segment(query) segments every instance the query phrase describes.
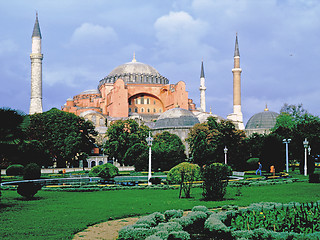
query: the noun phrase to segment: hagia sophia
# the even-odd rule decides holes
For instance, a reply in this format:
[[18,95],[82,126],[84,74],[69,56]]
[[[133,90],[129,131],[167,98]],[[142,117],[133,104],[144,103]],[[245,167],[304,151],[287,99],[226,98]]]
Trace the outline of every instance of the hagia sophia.
[[[105,134],[108,125],[115,120],[132,118],[144,123],[151,128],[155,134],[164,130],[177,134],[184,143],[190,129],[197,123],[205,122],[209,116],[217,117],[218,121],[221,117],[206,110],[206,92],[204,64],[202,60],[201,64],[199,81],[200,99],[200,107],[197,109],[193,100],[189,98],[186,83],[182,81],[175,83],[170,83],[169,79],[160,74],[154,67],[144,63],[138,62],[134,53],[132,61],[116,67],[105,77],[101,79],[98,83],[97,89],[86,90],[76,95],[72,98],[67,99],[61,110],[75,114],[93,122],[97,131],[101,134]],[[265,111],[256,114],[250,118],[245,127],[243,121],[243,115],[241,109],[241,78],[240,57],[238,39],[236,34],[234,56],[234,65],[232,69],[233,77],[233,112],[225,118],[234,122],[237,129],[245,130],[248,136],[255,132],[260,133],[268,133],[270,129],[274,126],[278,113],[272,112],[266,107]],[[31,70],[31,89],[30,114],[42,112],[42,71],[41,34],[38,17],[36,16],[32,37]]]

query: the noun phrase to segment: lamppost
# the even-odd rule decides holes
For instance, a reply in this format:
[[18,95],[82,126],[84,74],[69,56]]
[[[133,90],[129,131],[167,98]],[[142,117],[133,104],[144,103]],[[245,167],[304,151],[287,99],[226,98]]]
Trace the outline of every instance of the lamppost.
[[225,146],[224,150],[225,158],[225,163],[227,166],[227,154],[228,150],[226,146]]
[[288,174],[289,170],[289,162],[288,147],[289,142],[290,144],[291,139],[283,139],[283,143],[286,144],[286,171]]
[[150,178],[151,180],[151,148],[153,139],[150,135],[150,130],[149,133],[149,137],[146,138],[147,143],[149,147],[149,162],[148,177],[148,185],[151,185]]
[[303,142],[303,143],[305,150],[305,156],[304,171],[304,175],[307,176],[307,150],[309,142],[308,143],[307,138],[306,137],[304,141]]

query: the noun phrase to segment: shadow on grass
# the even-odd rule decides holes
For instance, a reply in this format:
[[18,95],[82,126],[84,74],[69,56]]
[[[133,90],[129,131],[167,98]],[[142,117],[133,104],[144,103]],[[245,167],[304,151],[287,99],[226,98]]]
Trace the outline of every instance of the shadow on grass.
[[46,198],[43,197],[33,197],[29,198],[23,197],[17,197],[19,198],[14,198],[14,200],[21,201],[36,201],[41,200]]
[[0,203],[0,210],[3,209],[7,208],[15,206],[14,205],[14,204]]

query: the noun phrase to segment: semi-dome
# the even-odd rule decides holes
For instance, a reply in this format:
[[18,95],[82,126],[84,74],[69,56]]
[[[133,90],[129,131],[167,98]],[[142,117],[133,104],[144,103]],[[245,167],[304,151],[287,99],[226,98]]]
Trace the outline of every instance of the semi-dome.
[[135,58],[132,61],[121,65],[112,70],[108,76],[101,80],[100,80],[98,89],[102,85],[106,83],[114,83],[117,79],[121,78],[126,84],[128,83],[132,83],[155,84],[167,84],[169,83],[168,79],[164,77],[153,67],[147,64],[141,63],[142,62],[137,62]]
[[185,109],[179,108],[175,108],[168,110],[160,115],[155,124],[154,128],[157,129],[162,128],[183,127],[191,127],[195,125],[196,123],[200,123],[198,119],[192,112]]
[[93,94],[100,94],[99,90],[95,89],[88,89],[90,90],[86,90],[82,92],[79,94],[78,95]]
[[269,111],[266,107],[265,111],[255,114],[249,119],[246,125],[246,130],[259,129],[270,129],[274,127],[276,123],[276,119],[279,114],[275,112]]

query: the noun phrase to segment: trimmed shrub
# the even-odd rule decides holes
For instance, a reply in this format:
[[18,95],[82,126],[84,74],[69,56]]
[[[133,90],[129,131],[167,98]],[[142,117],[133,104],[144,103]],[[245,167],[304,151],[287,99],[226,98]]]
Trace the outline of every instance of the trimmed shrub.
[[[167,180],[169,184],[179,184],[181,185],[181,189],[184,193],[186,198],[189,198],[190,196],[191,189],[194,181],[202,179],[201,178],[200,168],[198,165],[187,162],[183,162],[172,168],[167,175]],[[181,197],[181,190],[180,193],[179,197]]]
[[158,225],[160,223],[165,221],[165,219],[164,215],[158,212],[156,212],[151,214],[140,218],[136,223],[137,224],[146,224],[150,227],[154,227]]
[[231,170],[230,166],[220,163],[213,163],[210,165],[205,167],[203,171],[203,181],[204,179],[203,188],[203,195],[205,199],[212,200],[222,200],[224,196],[226,193],[226,188],[228,184],[228,178],[231,174]]
[[231,234],[229,228],[220,220],[220,216],[214,213],[205,221],[204,227],[205,229],[209,234],[210,236],[214,236],[220,239],[232,239],[231,236]]
[[159,225],[154,228],[154,231],[166,231],[170,233],[170,232],[177,231],[182,231],[183,229],[183,228],[179,223],[175,222],[168,222],[164,223],[159,223]]
[[320,183],[320,174],[316,173],[312,173],[314,174],[310,174],[309,177],[309,183]]
[[125,226],[119,230],[119,235],[118,239],[121,240],[138,240],[145,239],[153,233],[151,229],[147,228],[135,228],[132,226]]
[[166,221],[168,221],[175,218],[179,218],[183,216],[183,211],[181,210],[168,210],[164,212],[164,214]]
[[15,164],[8,166],[8,168],[6,170],[6,175],[9,176],[22,176],[23,174],[23,172],[24,166],[19,164]]
[[28,182],[22,182],[24,183],[19,183],[17,190],[17,193],[24,197],[29,198],[31,198],[41,189],[42,185],[38,183]]
[[31,163],[29,164],[24,168],[23,175],[23,179],[27,180],[38,179],[41,177],[41,168],[35,163]]
[[190,217],[184,216],[180,218],[177,218],[173,219],[173,221],[179,223],[183,228],[184,229],[188,229],[193,223],[193,222]]
[[90,177],[100,177],[104,179],[109,179],[115,177],[117,174],[118,176],[119,171],[117,167],[110,163],[106,163],[106,164],[94,166],[90,171],[89,174]]
[[176,232],[171,232],[168,237],[167,239],[170,240],[190,240],[190,234],[188,232],[182,231],[178,231]]
[[161,178],[157,177],[151,177],[150,180],[151,183],[155,185],[161,184]]

